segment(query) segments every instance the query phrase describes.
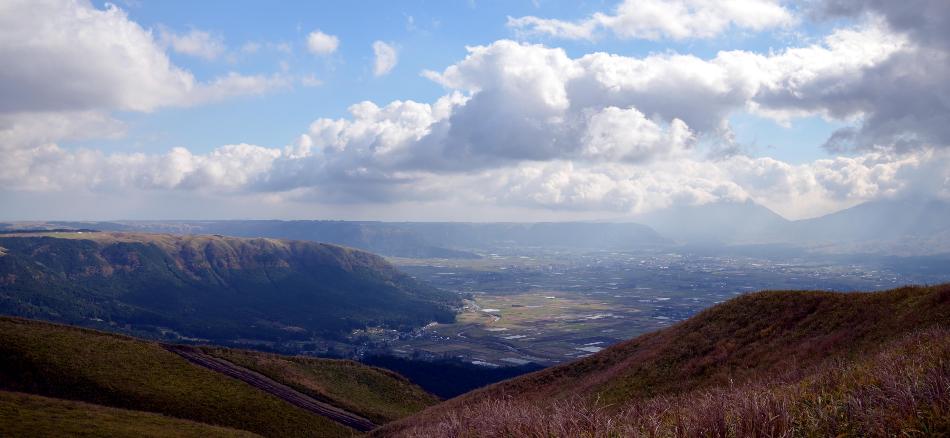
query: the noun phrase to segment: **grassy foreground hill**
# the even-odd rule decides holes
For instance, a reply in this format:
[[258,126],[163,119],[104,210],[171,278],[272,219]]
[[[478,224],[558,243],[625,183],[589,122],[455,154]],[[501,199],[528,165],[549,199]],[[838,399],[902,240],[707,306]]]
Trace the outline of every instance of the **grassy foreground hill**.
[[377,430],[378,436],[936,436],[950,435],[950,284],[930,287],[908,287],[876,293],[764,292],[742,296],[709,309],[677,325],[617,345],[582,360],[543,370],[469,393]]
[[105,407],[93,404],[4,391],[0,391],[0,436],[21,437],[53,437],[76,436],[105,437],[164,437],[168,436],[201,438],[214,437],[243,438],[258,437],[261,436],[248,432],[167,417],[159,414]]
[[360,415],[380,424],[404,417],[437,403],[439,399],[409,382],[405,377],[387,370],[369,367],[353,361],[311,358],[299,356],[287,356],[240,350],[209,347],[201,347],[207,353],[260,373],[311,396]]
[[91,326],[129,327],[136,332],[168,333],[168,328],[184,336],[223,341],[245,338],[260,340],[303,340],[333,337],[364,326],[413,327],[435,321],[450,322],[460,301],[456,295],[433,288],[404,275],[378,256],[344,247],[308,242],[204,236],[86,232],[82,233],[49,233],[0,236],[0,313]]
[[[146,435],[157,428],[167,427],[183,436],[207,432],[211,436],[236,435],[245,431],[265,436],[352,436],[356,431],[297,407],[241,381],[193,364],[156,343],[108,333],[16,318],[1,317],[0,323],[0,398],[0,436],[15,435],[16,428],[24,422],[47,423],[44,427],[54,433],[60,420],[63,428],[59,435],[68,434],[69,427],[102,423],[103,433],[123,436]],[[241,364],[257,364],[262,373],[285,385],[308,388],[334,406],[371,416],[378,424],[404,416],[436,402],[435,398],[394,373],[348,361],[306,359],[243,351],[209,348],[210,352]],[[29,398],[9,391],[62,399]]]

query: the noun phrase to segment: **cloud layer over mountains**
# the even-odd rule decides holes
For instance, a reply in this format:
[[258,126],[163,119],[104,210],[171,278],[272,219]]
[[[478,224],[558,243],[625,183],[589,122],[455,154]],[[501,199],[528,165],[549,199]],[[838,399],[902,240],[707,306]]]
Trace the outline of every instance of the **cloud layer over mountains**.
[[[688,0],[664,3],[623,1],[617,8],[573,23],[528,16],[508,20],[522,34],[587,40],[605,37],[659,39],[711,38],[733,29],[762,30],[795,26],[800,20],[848,17],[851,23],[814,42],[769,53],[724,50],[709,58],[668,52],[633,58],[599,51],[576,57],[548,44],[505,40],[468,48],[468,56],[441,70],[422,73],[445,89],[445,95],[433,102],[398,101],[382,104],[366,101],[353,104],[346,118],[318,118],[290,145],[280,148],[241,144],[225,145],[203,155],[179,147],[162,154],[108,152],[59,146],[66,140],[122,137],[123,125],[110,116],[117,111],[147,112],[164,107],[187,106],[290,86],[283,76],[249,76],[233,73],[203,83],[171,62],[157,38],[112,5],[101,11],[84,2],[7,2],[0,7],[0,55],[6,62],[0,73],[0,183],[6,191],[192,191],[234,196],[265,193],[279,200],[388,203],[401,201],[609,212],[614,215],[648,211],[675,205],[753,199],[789,217],[813,216],[872,199],[909,194],[950,198],[950,31],[950,9],[938,1],[913,0],[914,7],[896,8],[892,2],[831,0],[794,9],[775,1],[747,0],[730,7]],[[783,123],[814,115],[846,124],[824,143],[835,157],[799,164],[747,155],[734,139],[729,117],[742,113]]]

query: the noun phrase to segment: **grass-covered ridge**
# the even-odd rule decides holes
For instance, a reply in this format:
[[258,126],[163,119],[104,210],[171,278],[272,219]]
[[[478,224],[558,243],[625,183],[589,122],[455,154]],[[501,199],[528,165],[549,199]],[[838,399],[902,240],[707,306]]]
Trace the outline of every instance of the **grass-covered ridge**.
[[0,391],[0,436],[46,438],[56,438],[66,436],[125,437],[166,437],[172,435],[184,438],[251,438],[261,436],[248,432],[168,417],[159,414],[106,407],[93,404],[4,391]]
[[[837,414],[827,414],[828,405],[812,406],[808,403],[835,403],[845,407],[864,406],[870,411],[884,409],[889,397],[910,393],[918,401],[903,407],[932,419],[918,425],[913,417],[891,421],[907,432],[923,427],[949,427],[950,365],[950,285],[910,287],[875,293],[841,293],[789,291],[763,292],[742,296],[709,309],[677,325],[617,345],[582,360],[543,370],[464,395],[380,430],[381,437],[400,432],[408,435],[454,433],[466,436],[476,427],[489,427],[488,423],[461,420],[472,415],[501,419],[480,434],[491,436],[494,429],[503,437],[519,421],[575,427],[574,431],[600,427],[593,423],[584,426],[584,411],[617,427],[610,432],[619,436],[664,417],[661,436],[695,436],[675,427],[677,422],[689,423],[688,412],[705,404],[779,403],[775,406],[764,406],[762,412],[784,412],[784,418],[797,422],[817,418],[816,424],[781,429],[806,434],[830,430],[855,436],[852,430],[872,430],[871,416],[852,416],[841,429],[829,423]],[[722,409],[717,421],[735,425],[741,405],[734,410]],[[539,412],[562,408],[563,417],[535,417]],[[878,385],[879,393],[865,391],[868,384]],[[823,399],[812,398],[811,394],[826,394]],[[746,433],[716,435],[743,437]],[[530,435],[539,429],[524,429]],[[567,415],[573,409],[580,413]]]
[[[140,340],[120,335],[38,321],[0,316],[0,389],[149,413],[252,432],[266,436],[351,436],[355,431],[323,417],[300,409],[238,380],[193,364],[153,342]],[[380,423],[408,415],[436,402],[435,398],[396,374],[350,361],[319,360],[207,347],[205,351],[246,366],[343,409],[365,414]],[[21,411],[26,417],[36,419],[53,414],[40,403],[38,412]],[[103,422],[117,417],[117,428],[128,415],[103,412]],[[2,422],[19,420],[2,417]],[[0,430],[11,427],[0,423]],[[50,406],[55,411],[63,406]]]
[[205,352],[243,367],[253,370],[317,399],[345,409],[381,424],[407,416],[437,403],[438,399],[399,375],[390,371],[361,364],[348,360],[322,359],[297,356],[288,356],[239,350],[203,347]]
[[309,242],[205,236],[179,236],[137,233],[42,233],[0,237],[0,313],[91,326],[130,327],[140,333],[170,329],[185,336],[217,340],[245,338],[279,340],[331,337],[368,325],[398,327],[420,326],[432,321],[452,321],[459,297],[413,280],[376,255],[344,247]]
[[0,389],[22,392],[133,410],[158,413],[172,417],[249,431],[268,436],[348,436],[352,431],[327,419],[308,413],[236,380],[191,364],[155,343],[142,341],[122,336],[40,322],[0,317]]
[[903,436],[937,437],[950,435],[950,331],[933,327],[887,342],[870,354],[853,360],[831,360],[806,371],[730,386],[718,386],[671,396],[632,399],[607,407],[583,398],[568,398],[545,404],[512,398],[484,399],[452,410],[437,412],[431,419],[391,431],[381,432],[379,436],[416,437],[441,436],[466,437],[508,437],[521,436],[554,437],[742,437],[759,436],[870,437]]

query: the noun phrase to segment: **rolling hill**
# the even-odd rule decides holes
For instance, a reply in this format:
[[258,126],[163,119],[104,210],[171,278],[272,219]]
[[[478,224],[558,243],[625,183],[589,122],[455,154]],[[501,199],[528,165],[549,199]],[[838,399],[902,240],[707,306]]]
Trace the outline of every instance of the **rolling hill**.
[[433,321],[451,321],[461,300],[457,295],[439,290],[406,276],[378,256],[345,247],[309,242],[234,238],[218,236],[181,236],[135,233],[86,233],[22,234],[0,236],[0,313],[131,332],[223,341],[238,339],[299,340],[338,336],[358,327],[377,326],[400,328],[420,326]]
[[[172,429],[178,436],[245,436],[252,433],[267,436],[351,436],[355,430],[301,408],[255,386],[187,361],[169,346],[119,335],[25,319],[0,317],[0,392],[0,435],[14,435],[28,424],[34,424],[36,433],[61,436],[79,428],[120,436],[168,436]],[[435,403],[437,399],[394,373],[349,361],[292,357],[212,347],[187,347],[221,358],[238,367],[263,374],[279,384],[294,388],[336,408],[370,417],[378,424],[402,417]]]
[[298,356],[288,356],[250,351],[210,347],[201,347],[206,353],[262,374],[313,397],[362,416],[378,424],[385,423],[409,415],[438,402],[438,398],[423,391],[400,375],[384,369],[370,367],[353,361],[322,359]]
[[196,438],[213,437],[245,438],[261,436],[250,432],[168,417],[160,414],[107,407],[88,403],[58,399],[14,392],[0,391],[0,435],[18,437],[42,437],[85,436],[108,437],[167,437],[172,430],[176,436]]
[[950,284],[930,287],[909,287],[876,293],[763,292],[742,296],[709,309],[673,327],[638,337],[581,360],[518,377],[459,397],[376,431],[378,436],[476,435],[481,436],[575,436],[582,433],[594,436],[699,436],[799,435],[810,436],[878,436],[912,432],[930,436],[950,432]]

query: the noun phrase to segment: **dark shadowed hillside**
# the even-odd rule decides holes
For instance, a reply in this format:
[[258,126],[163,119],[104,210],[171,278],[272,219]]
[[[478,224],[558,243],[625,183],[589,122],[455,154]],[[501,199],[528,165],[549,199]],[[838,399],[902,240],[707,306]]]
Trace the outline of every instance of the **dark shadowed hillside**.
[[[909,287],[879,293],[763,292],[742,296],[710,309],[675,326],[621,343],[585,359],[522,376],[457,398],[381,430],[380,437],[399,432],[412,436],[447,433],[464,435],[478,429],[483,436],[533,435],[572,436],[580,431],[600,430],[608,436],[655,430],[647,436],[747,436],[755,430],[794,435],[885,435],[906,430],[948,431],[950,421],[950,284],[931,287]],[[711,412],[711,418],[691,418],[693,406],[703,406]],[[897,416],[877,425],[872,414],[890,410]],[[757,414],[773,414],[787,423],[770,425]],[[734,428],[732,433],[714,433],[713,424]],[[824,397],[828,406],[814,406],[816,394]],[[878,384],[878,393],[866,390]]]
[[0,390],[0,436],[21,437],[47,437],[51,438],[69,436],[120,437],[167,437],[173,430],[176,437],[205,438],[213,437],[244,438],[260,437],[261,435],[242,430],[210,425],[193,421],[177,419],[155,413],[107,407],[89,403],[66,400]]
[[362,363],[391,370],[403,375],[427,391],[446,399],[457,396],[489,384],[538,370],[543,366],[532,363],[516,366],[509,366],[496,368],[480,366],[458,359],[438,359],[434,360],[414,359],[393,356],[373,355],[360,359]]
[[243,338],[279,340],[334,336],[364,326],[413,327],[436,321],[452,321],[459,299],[456,295],[438,290],[402,274],[378,256],[344,247],[308,242],[199,236],[113,233],[60,233],[43,235],[22,235],[0,238],[0,313],[96,326],[130,327],[138,331],[174,331],[183,336],[220,340]]

